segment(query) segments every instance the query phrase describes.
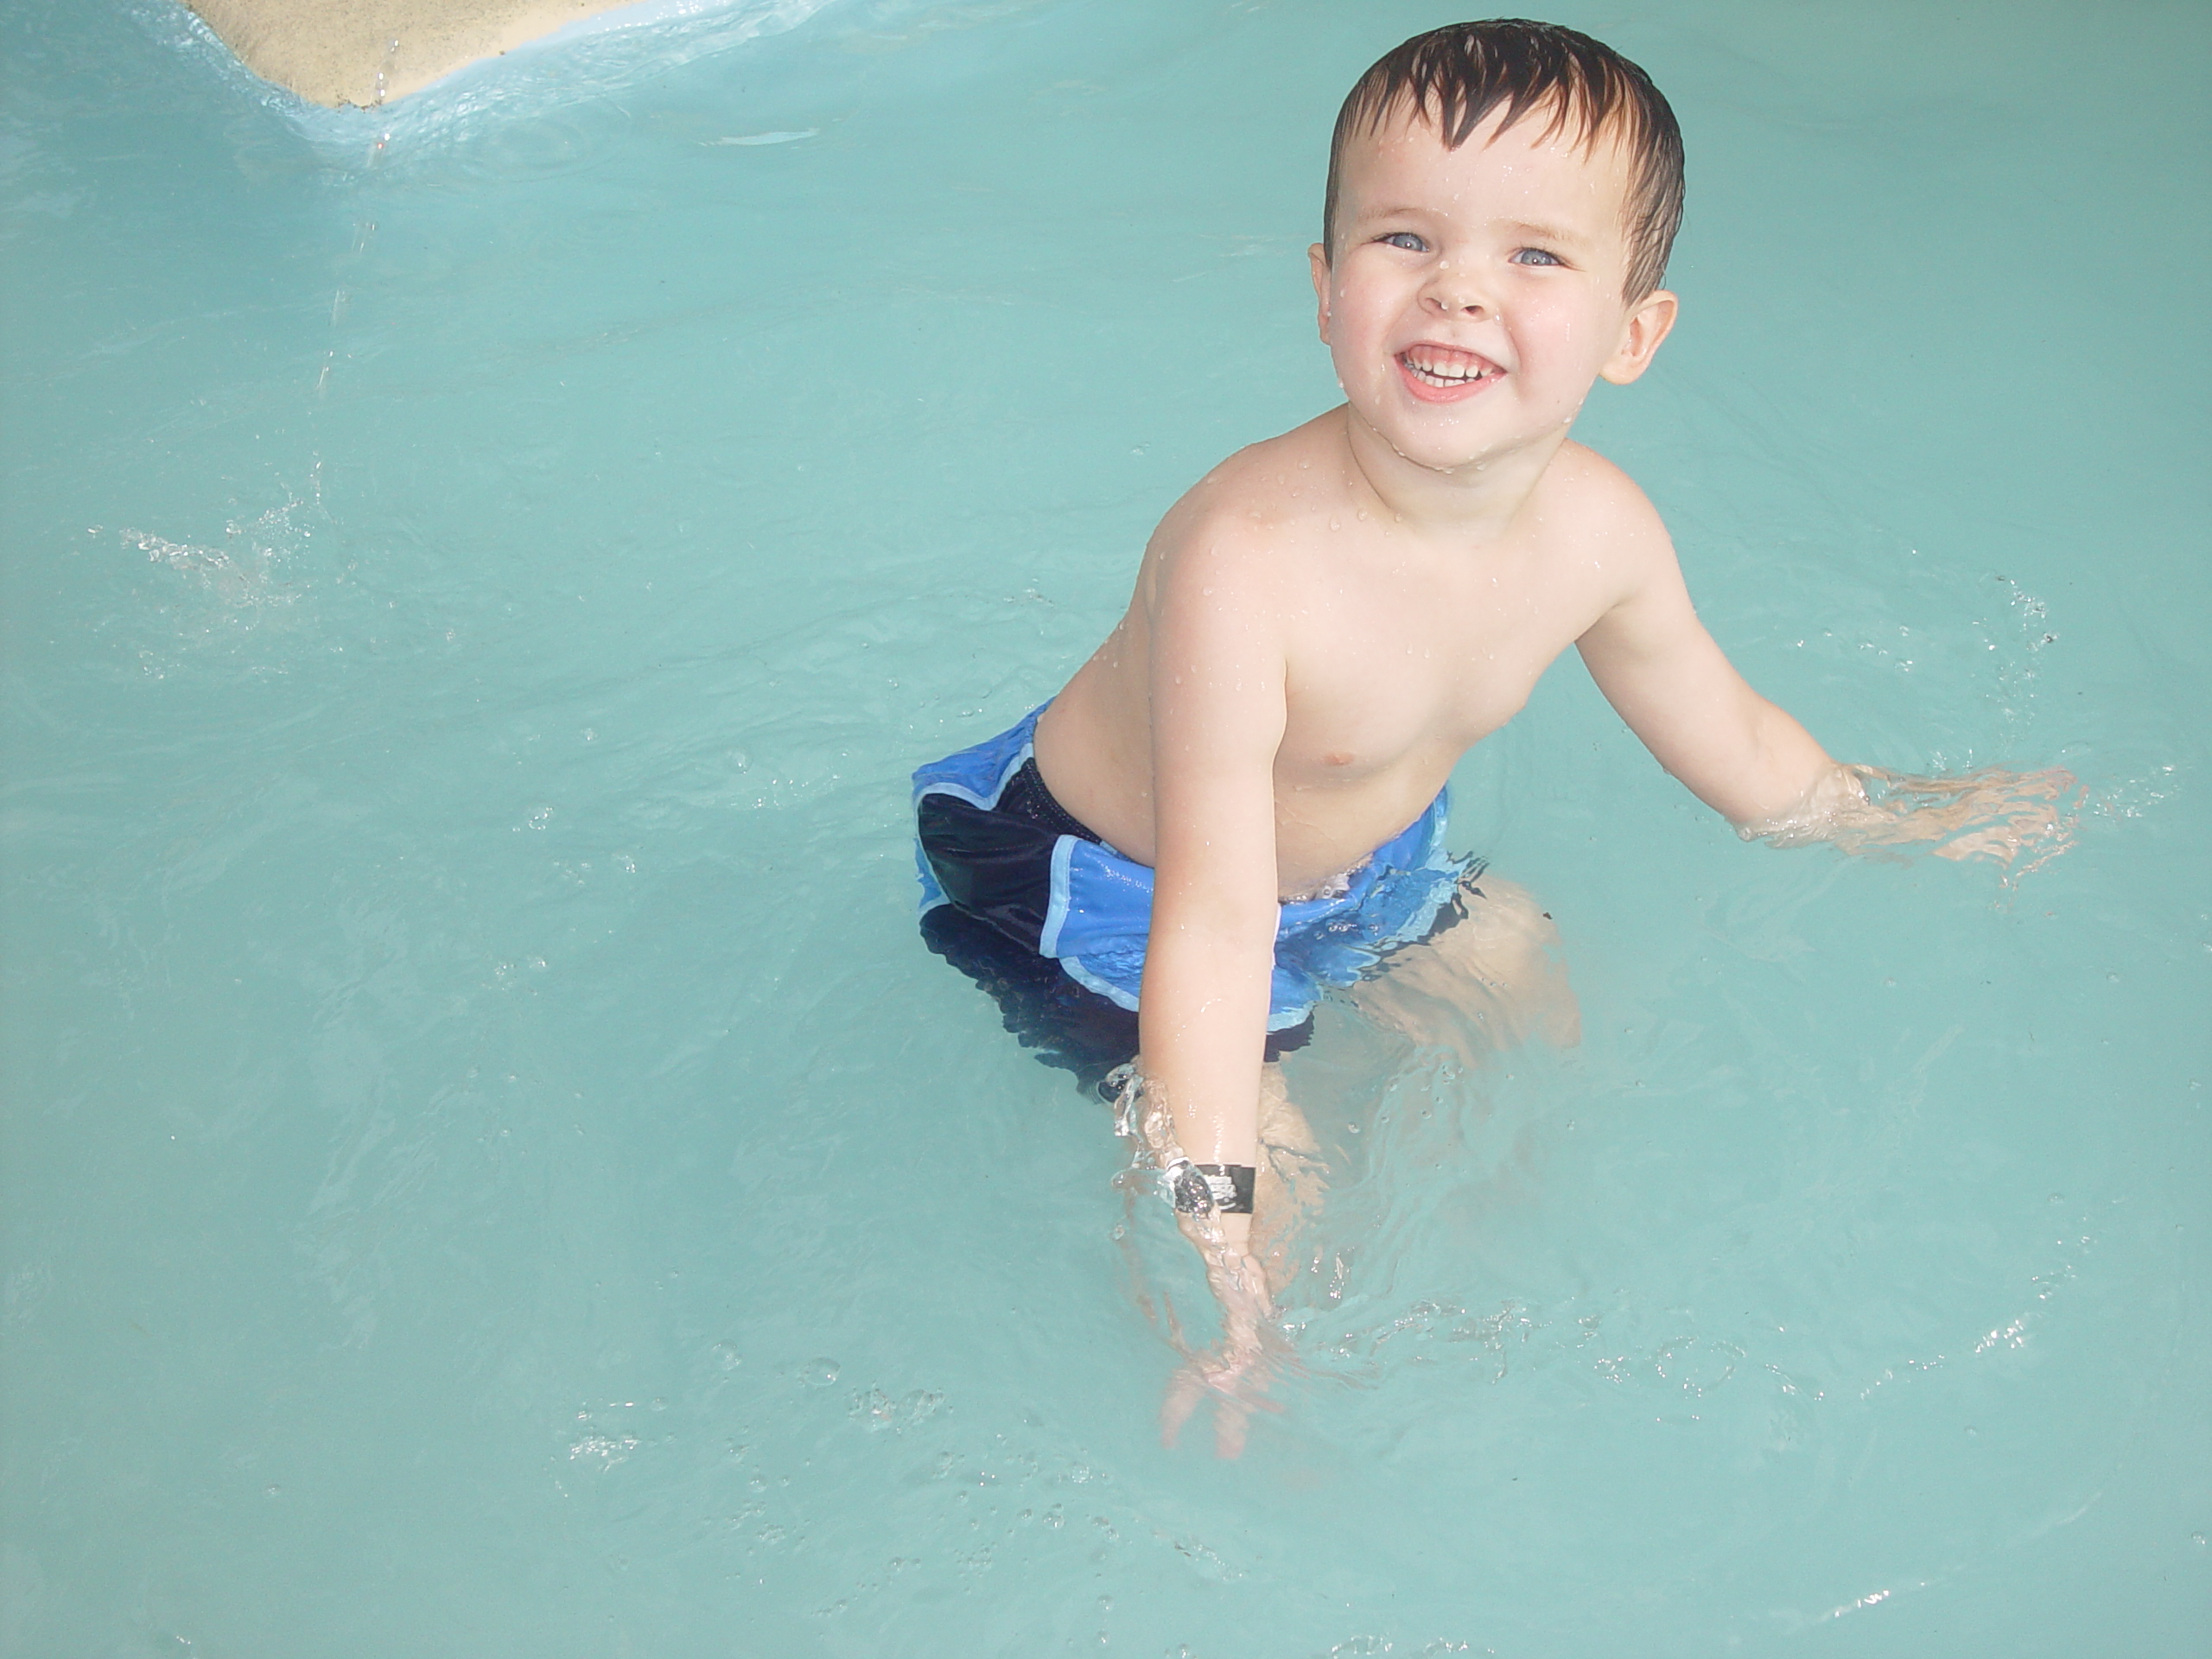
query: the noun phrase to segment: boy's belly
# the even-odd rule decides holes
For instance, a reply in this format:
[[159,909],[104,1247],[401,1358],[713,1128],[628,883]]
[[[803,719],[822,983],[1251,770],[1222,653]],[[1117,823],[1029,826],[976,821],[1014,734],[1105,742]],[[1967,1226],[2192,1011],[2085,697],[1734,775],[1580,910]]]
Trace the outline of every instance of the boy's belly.
[[1422,816],[1449,781],[1450,764],[1422,767],[1408,762],[1353,784],[1287,785],[1279,763],[1276,782],[1276,849],[1280,896],[1287,899],[1312,894],[1363,864],[1371,853]]
[[[1311,895],[1365,862],[1374,851],[1420,818],[1443,788],[1459,753],[1427,743],[1382,764],[1336,749],[1306,754],[1292,733],[1275,759],[1274,782],[1278,893],[1285,900]],[[1035,736],[1036,762],[1046,785],[1066,810],[1126,855],[1148,867],[1156,862],[1149,733],[1086,703],[1079,678],[1043,713]]]

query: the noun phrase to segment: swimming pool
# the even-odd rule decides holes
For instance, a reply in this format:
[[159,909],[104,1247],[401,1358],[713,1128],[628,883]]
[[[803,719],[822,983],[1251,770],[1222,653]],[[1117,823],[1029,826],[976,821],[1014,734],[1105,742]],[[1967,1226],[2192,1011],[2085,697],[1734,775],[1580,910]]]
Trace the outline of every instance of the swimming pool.
[[1570,662],[1458,776],[1453,840],[1538,893],[1563,927],[1586,1020],[1582,1046],[1464,1072],[1330,1011],[1291,1072],[1338,1168],[1319,1276],[1286,1310],[1302,1363],[1241,1463],[1157,1447],[1153,1421],[1174,1351],[1147,1307],[1198,1296],[1154,1205],[1127,1200],[1105,1113],[1014,1048],[987,1002],[915,940],[904,778],[914,762],[997,729],[1060,681],[1117,610],[1152,520],[1211,461],[1330,399],[1302,267],[1335,101],[1381,48],[1451,14],[1433,5],[842,2],[745,41],[697,23],[521,58],[372,117],[288,108],[156,5],[0,10],[5,221],[5,1306],[0,1373],[4,1650],[10,1654],[1025,1655],[2190,1653],[2212,1615],[2205,1105],[2212,904],[2206,873],[2205,17],[2190,6],[1579,5],[1556,14],[1644,63],[1684,119],[1692,199],[1672,275],[1687,316],[1649,378],[1593,402],[1583,429],[1659,501],[1723,645],[1839,753],[1908,770],[2066,764],[2092,795],[2071,852],[2009,885],[1991,868],[1745,848],[1656,772]]

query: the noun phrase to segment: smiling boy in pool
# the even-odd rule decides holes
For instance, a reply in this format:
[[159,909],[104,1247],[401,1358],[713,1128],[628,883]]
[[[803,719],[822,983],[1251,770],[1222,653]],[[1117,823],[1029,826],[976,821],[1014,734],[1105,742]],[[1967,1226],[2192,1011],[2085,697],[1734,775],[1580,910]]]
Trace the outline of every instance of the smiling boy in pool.
[[[1672,111],[1643,72],[1596,41],[1554,25],[1505,20],[1446,27],[1408,41],[1366,72],[1342,106],[1331,152],[1322,240],[1310,252],[1319,323],[1346,401],[1302,426],[1230,456],[1173,506],[1149,542],[1127,614],[1058,696],[1010,731],[915,773],[927,932],[933,945],[1000,995],[1013,1027],[1093,1076],[1141,1050],[1142,1123],[1225,1318],[1222,1351],[1184,1369],[1163,1414],[1170,1439],[1202,1394],[1217,1395],[1219,1449],[1240,1447],[1270,1312],[1265,1258],[1289,1207],[1281,1173],[1310,1148],[1274,1062],[1304,1040],[1323,988],[1340,985],[1384,1020],[1434,1037],[1419,1007],[1443,999],[1572,1039],[1573,1006],[1548,957],[1549,924],[1523,896],[1444,852],[1445,782],[1458,760],[1520,709],[1547,665],[1572,645],[1614,709],[1669,772],[1747,834],[1832,835],[1872,813],[1859,778],[1738,676],[1697,619],[1659,516],[1626,475],[1568,435],[1593,383],[1641,377],[1676,320],[1677,298],[1659,286],[1682,207],[1681,143]],[[1956,818],[1935,821],[1869,840],[1940,836]]]

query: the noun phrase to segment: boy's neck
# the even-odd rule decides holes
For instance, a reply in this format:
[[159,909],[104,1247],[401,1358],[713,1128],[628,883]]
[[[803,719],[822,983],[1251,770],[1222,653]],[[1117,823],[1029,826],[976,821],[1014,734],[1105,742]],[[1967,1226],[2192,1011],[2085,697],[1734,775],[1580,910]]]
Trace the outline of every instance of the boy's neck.
[[1339,409],[1357,487],[1363,487],[1390,518],[1413,532],[1480,544],[1499,538],[1510,528],[1569,434],[1565,425],[1538,441],[1449,468],[1435,468],[1408,459],[1346,404]]

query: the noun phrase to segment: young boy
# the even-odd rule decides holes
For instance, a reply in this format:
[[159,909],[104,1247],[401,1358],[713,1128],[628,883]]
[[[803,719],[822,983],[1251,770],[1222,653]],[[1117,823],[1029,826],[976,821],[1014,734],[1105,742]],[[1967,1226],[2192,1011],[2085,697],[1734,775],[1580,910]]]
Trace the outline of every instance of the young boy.
[[1567,435],[1595,379],[1637,380],[1674,326],[1678,301],[1659,286],[1682,207],[1681,143],[1671,110],[1642,70],[1589,37],[1541,22],[1492,22],[1443,28],[1406,42],[1369,69],[1342,106],[1332,149],[1322,240],[1309,251],[1319,320],[1346,401],[1309,423],[1230,457],[1171,509],[1147,546],[1128,613],[1058,696],[1007,734],[915,773],[927,933],[932,944],[1001,995],[1014,1029],[1094,1078],[1138,1051],[1154,1146],[1225,1316],[1224,1352],[1185,1371],[1165,1413],[1170,1438],[1203,1390],[1221,1395],[1220,1449],[1237,1449],[1269,1304],[1251,1230],[1272,1196],[1262,1140],[1300,1149],[1272,1061],[1304,1039],[1323,987],[1351,985],[1384,966],[1480,995],[1499,957],[1534,960],[1541,921],[1443,852],[1446,779],[1463,753],[1519,710],[1547,664],[1573,645],[1608,700],[1668,771],[1739,827],[1806,830],[1865,806],[1859,779],[1739,677],[1698,620],[1657,514],[1629,478]]

